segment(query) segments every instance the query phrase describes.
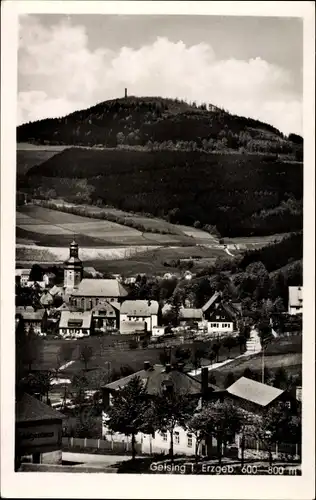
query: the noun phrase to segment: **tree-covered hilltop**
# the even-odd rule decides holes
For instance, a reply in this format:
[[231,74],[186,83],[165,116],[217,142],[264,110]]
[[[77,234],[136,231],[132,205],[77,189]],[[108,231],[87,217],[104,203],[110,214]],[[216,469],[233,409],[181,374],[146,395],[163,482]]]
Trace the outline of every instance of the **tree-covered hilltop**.
[[157,97],[130,97],[105,101],[85,110],[77,111],[61,118],[45,119],[21,125],[17,129],[17,141],[38,144],[111,147],[124,146],[141,146],[151,150],[162,149],[166,150],[175,149],[214,151],[223,152],[227,151],[244,152],[269,153],[285,155],[297,160],[302,160],[302,138],[291,133],[288,139],[278,130],[272,126],[250,118],[240,117],[212,105],[191,103],[176,99],[168,99]]
[[110,205],[128,211],[148,213],[166,218],[171,222],[192,225],[198,222],[200,226],[214,224],[223,236],[262,235],[302,230],[303,166],[296,163],[275,161],[271,162],[270,158],[261,155],[209,154],[200,152],[166,151],[149,152],[98,149],[69,148],[51,158],[47,161],[30,169],[20,189],[27,189],[31,195],[48,199],[61,198],[73,203],[86,203]]

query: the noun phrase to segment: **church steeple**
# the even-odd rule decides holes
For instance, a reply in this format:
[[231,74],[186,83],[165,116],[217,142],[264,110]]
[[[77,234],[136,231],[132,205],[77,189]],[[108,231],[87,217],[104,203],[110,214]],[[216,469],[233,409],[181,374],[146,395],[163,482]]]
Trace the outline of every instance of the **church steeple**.
[[82,279],[83,269],[82,261],[79,258],[79,248],[77,243],[74,240],[70,245],[69,249],[70,253],[69,258],[64,264],[64,285],[66,293],[71,294],[75,288],[77,288]]
[[78,252],[79,248],[78,245],[74,239],[70,245],[70,257],[79,258],[78,256]]

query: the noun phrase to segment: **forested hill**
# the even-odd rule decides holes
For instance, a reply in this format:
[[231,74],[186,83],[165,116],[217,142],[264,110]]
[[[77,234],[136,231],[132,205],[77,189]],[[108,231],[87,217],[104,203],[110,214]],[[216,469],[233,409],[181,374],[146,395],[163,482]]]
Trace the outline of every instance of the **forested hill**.
[[285,138],[282,133],[272,126],[253,119],[236,116],[224,110],[211,105],[203,104],[199,106],[175,99],[167,99],[156,97],[128,97],[102,102],[88,109],[74,112],[63,118],[46,119],[22,125],[17,128],[17,141],[38,144],[114,147],[121,146],[141,146],[151,150],[164,149],[162,150],[181,149],[192,151],[201,150],[209,152],[244,152],[271,153],[285,156],[287,159],[302,160],[302,137],[292,134]]
[[303,168],[301,164],[277,161],[265,156],[254,154],[212,154],[190,151],[160,151],[154,152],[133,150],[69,148],[28,171],[24,186],[33,196],[49,199],[58,197],[76,203],[90,203],[100,205],[109,205],[129,211],[148,213],[165,218],[171,222],[192,225],[216,225],[221,235],[260,235],[299,231],[302,227]]

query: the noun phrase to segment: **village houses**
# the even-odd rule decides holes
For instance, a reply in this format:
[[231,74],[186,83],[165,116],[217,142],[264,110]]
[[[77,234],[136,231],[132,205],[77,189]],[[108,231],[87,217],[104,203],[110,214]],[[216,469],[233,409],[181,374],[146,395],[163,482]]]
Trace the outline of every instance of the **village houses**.
[[[107,411],[112,402],[112,393],[123,387],[135,376],[140,377],[149,396],[153,398],[158,394],[162,394],[166,391],[173,391],[178,394],[184,394],[193,399],[196,403],[197,408],[200,408],[202,398],[209,400],[221,399],[223,391],[208,382],[208,368],[202,370],[201,382],[183,371],[183,366],[180,364],[176,366],[166,365],[152,365],[148,362],[144,362],[144,369],[133,374],[108,384],[102,389],[103,397],[102,434],[104,439],[122,442],[129,439],[125,435],[118,433],[113,433],[108,429],[107,422]],[[142,433],[136,434],[136,442],[141,443],[143,453],[168,453],[170,446],[170,437],[169,433],[156,431],[154,435]],[[194,455],[195,451],[196,439],[194,435],[180,426],[176,426],[174,430],[174,452],[189,455]],[[200,444],[201,454],[206,454],[206,448],[205,443]]]
[[128,328],[132,331],[134,326],[139,322],[145,323],[145,330],[148,332],[152,332],[153,328],[158,325],[158,319],[159,305],[157,301],[149,300],[127,300],[122,303],[120,311],[120,328],[124,333],[128,333]]
[[289,290],[288,312],[291,315],[302,314],[303,312],[303,287],[301,286],[291,286],[290,285]]

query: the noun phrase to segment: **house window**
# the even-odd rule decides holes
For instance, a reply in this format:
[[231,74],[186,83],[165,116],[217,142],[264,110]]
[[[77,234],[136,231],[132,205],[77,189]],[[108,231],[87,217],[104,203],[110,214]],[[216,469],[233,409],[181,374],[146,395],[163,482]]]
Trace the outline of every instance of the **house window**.
[[179,444],[180,442],[180,437],[179,432],[175,431],[177,432],[174,432],[174,436],[175,444]]
[[288,409],[292,408],[291,407],[291,402],[290,401],[286,401],[285,404]]
[[167,441],[168,438],[167,433],[168,432],[163,432],[161,433],[163,440],[163,441]]
[[192,434],[187,434],[187,446],[191,448],[193,443],[192,436]]

